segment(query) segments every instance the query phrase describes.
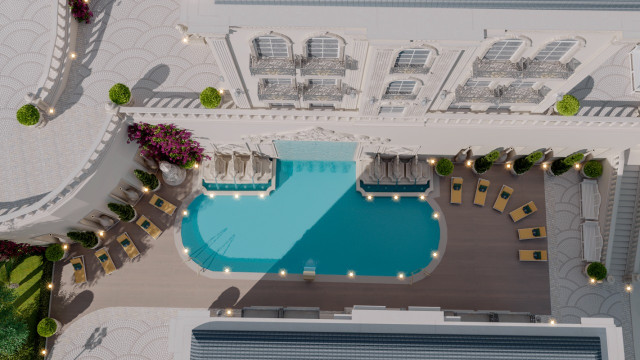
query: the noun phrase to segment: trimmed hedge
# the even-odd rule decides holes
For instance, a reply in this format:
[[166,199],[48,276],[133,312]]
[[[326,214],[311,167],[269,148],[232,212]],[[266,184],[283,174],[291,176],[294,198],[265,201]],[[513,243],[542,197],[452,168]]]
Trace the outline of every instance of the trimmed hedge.
[[45,252],[45,256],[48,261],[55,262],[61,260],[64,255],[64,251],[61,244],[53,244],[49,246],[48,246]]
[[57,323],[53,319],[46,317],[39,322],[37,326],[37,331],[40,336],[47,338],[52,336],[56,333],[57,329]]
[[200,101],[202,105],[206,108],[212,109],[218,107],[221,101],[221,96],[218,90],[212,87],[207,87],[201,92],[200,97]]
[[500,151],[494,150],[488,154],[478,159],[474,163],[474,168],[476,172],[480,174],[484,173],[490,169],[492,165],[500,156]]
[[563,99],[557,102],[556,106],[558,113],[564,116],[571,116],[575,115],[579,111],[580,105],[579,101],[576,97],[567,94],[563,96]]
[[584,165],[583,170],[584,173],[587,177],[592,178],[597,178],[601,176],[603,172],[603,168],[602,164],[598,161],[594,160],[590,160]]
[[16,114],[17,121],[21,124],[27,126],[32,126],[38,123],[40,119],[40,113],[34,105],[30,104],[26,104],[19,109]]
[[108,203],[108,208],[118,216],[121,221],[127,222],[132,220],[135,216],[135,210],[131,205],[127,204],[112,203]]
[[446,176],[450,175],[453,171],[454,167],[454,165],[451,160],[450,160],[446,158],[440,158],[437,163],[436,166],[436,173],[442,176]]
[[600,281],[606,278],[607,274],[607,270],[606,268],[602,263],[598,262],[592,262],[587,268],[587,275],[591,278],[596,279],[594,280]]
[[572,168],[574,164],[582,160],[585,156],[581,153],[575,153],[567,157],[553,161],[551,165],[551,171],[555,176],[561,175],[565,173]]
[[138,180],[142,183],[142,185],[150,190],[155,190],[159,185],[159,181],[157,177],[153,174],[148,173],[144,171],[136,169],[135,171],[134,169],[134,174]]
[[95,247],[98,243],[98,239],[97,235],[93,232],[89,231],[72,231],[67,233],[67,235],[71,240],[79,242],[83,247],[87,248],[91,248]]
[[121,83],[116,83],[109,91],[109,97],[112,102],[118,105],[122,105],[126,104],[130,101],[131,97],[131,93],[128,87]]
[[536,162],[540,160],[544,156],[542,152],[538,151],[532,153],[525,157],[520,158],[514,161],[513,171],[517,174],[523,174],[530,170]]

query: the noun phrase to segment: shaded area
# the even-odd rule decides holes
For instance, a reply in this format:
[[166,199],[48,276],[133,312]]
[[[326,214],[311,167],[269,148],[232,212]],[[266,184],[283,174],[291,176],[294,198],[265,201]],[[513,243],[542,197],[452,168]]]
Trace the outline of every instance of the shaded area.
[[237,302],[240,297],[240,290],[235,286],[229,288],[222,292],[218,298],[209,306],[209,309],[216,308],[225,308],[232,307]]

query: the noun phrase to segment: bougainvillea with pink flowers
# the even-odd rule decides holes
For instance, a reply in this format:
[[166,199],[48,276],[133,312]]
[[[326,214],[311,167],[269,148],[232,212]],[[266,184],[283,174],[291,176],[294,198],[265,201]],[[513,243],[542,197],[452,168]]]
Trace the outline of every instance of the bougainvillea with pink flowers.
[[128,127],[128,134],[129,142],[133,141],[140,145],[142,155],[160,161],[166,161],[186,168],[190,168],[196,163],[200,163],[204,159],[209,159],[210,157],[204,154],[204,148],[195,140],[191,139],[192,133],[183,129],[178,128],[173,124],[163,124],[153,125],[146,123],[136,123]]
[[88,24],[90,23],[90,20],[93,16],[93,12],[89,9],[89,4],[81,0],[68,0],[68,4],[71,11],[73,17],[80,23],[84,22]]
[[41,254],[45,252],[46,248],[44,247],[30,246],[32,245],[22,243],[20,244],[11,241],[5,240],[0,240],[0,259],[14,258],[19,256],[26,255]]

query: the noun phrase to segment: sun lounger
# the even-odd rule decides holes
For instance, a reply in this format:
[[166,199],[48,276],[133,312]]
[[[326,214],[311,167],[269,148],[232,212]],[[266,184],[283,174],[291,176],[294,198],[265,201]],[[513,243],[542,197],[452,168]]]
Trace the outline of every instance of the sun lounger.
[[519,250],[519,260],[522,261],[542,261],[546,262],[548,259],[546,250]]
[[80,284],[86,282],[86,272],[84,266],[83,256],[79,256],[71,259],[70,258],[70,263],[72,264],[74,271],[75,284]]
[[138,256],[140,255],[140,254],[137,248],[133,242],[130,236],[126,232],[117,237],[117,240],[123,248],[129,257],[129,258],[133,259]]
[[151,222],[144,216],[140,216],[140,218],[135,223],[139,226],[153,238],[156,239],[159,237],[162,232],[160,229]]
[[477,185],[474,199],[474,203],[475,205],[484,206],[485,204],[487,193],[488,188],[490,184],[490,181],[485,179],[480,178],[478,181]]
[[462,190],[463,178],[459,177],[452,177],[451,180],[451,190],[450,203],[455,204],[461,204],[462,202]]
[[303,272],[303,279],[306,281],[311,282],[315,280],[316,273],[315,271],[315,267],[304,267]]
[[104,247],[99,250],[95,252],[95,254],[102,266],[106,274],[108,275],[112,273],[116,270],[116,268],[112,261],[106,248],[107,247]]
[[513,221],[516,222],[521,220],[537,211],[537,207],[535,205],[533,201],[532,201],[510,212],[510,215]]
[[176,208],[177,207],[159,196],[154,194],[150,200],[149,203],[155,207],[159,209],[169,215],[173,214]]
[[540,227],[528,228],[518,229],[518,234],[519,240],[525,240],[541,238],[545,238],[546,236],[546,228],[544,226]]
[[510,186],[503,185],[493,206],[493,208],[501,213],[504,212],[504,211],[509,200],[514,191],[515,190],[509,187]]
[[600,261],[603,247],[603,239],[600,230],[599,225],[597,221],[586,221],[581,225],[582,245],[582,257],[584,261],[593,262]]

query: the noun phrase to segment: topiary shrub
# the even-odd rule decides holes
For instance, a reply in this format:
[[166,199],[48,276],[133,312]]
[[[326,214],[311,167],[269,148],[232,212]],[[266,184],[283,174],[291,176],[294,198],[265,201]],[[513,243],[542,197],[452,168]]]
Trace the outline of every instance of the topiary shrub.
[[135,171],[134,169],[134,174],[138,180],[142,183],[142,185],[152,191],[156,189],[159,185],[159,181],[157,177],[153,174],[148,173],[144,171],[136,169]]
[[118,105],[122,105],[126,104],[130,101],[131,97],[131,93],[129,89],[126,85],[120,83],[116,83],[109,91],[109,97],[112,102]]
[[477,173],[480,174],[484,173],[490,169],[492,165],[500,156],[500,151],[494,150],[488,154],[478,159],[474,163],[474,168]]
[[582,160],[585,156],[581,153],[575,153],[567,157],[553,161],[551,165],[551,171],[555,176],[561,175],[565,173],[572,168],[574,164]]
[[454,168],[454,165],[451,160],[450,160],[446,158],[440,158],[437,163],[436,166],[436,173],[441,176],[446,176],[451,174]]
[[602,263],[598,262],[592,262],[587,268],[587,275],[591,278],[596,279],[594,280],[600,281],[606,278],[607,274],[607,270],[606,268]]
[[89,231],[72,231],[67,233],[67,235],[71,240],[79,242],[83,247],[87,248],[91,248],[95,247],[98,243],[98,239],[97,235],[93,232]]
[[42,319],[38,324],[37,327],[37,331],[39,335],[46,338],[49,337],[53,336],[57,331],[58,326],[55,320],[51,319],[53,318],[46,318]]
[[130,205],[126,204],[112,203],[108,203],[108,208],[118,216],[121,221],[128,222],[132,220],[135,216],[135,212],[134,208]]
[[32,126],[38,123],[40,119],[40,113],[34,105],[30,104],[26,104],[21,107],[16,113],[16,117],[19,123],[26,126]]
[[531,169],[536,162],[540,160],[544,156],[542,152],[537,151],[532,153],[525,157],[520,158],[514,161],[513,169],[515,173],[519,175],[525,173]]
[[210,109],[218,107],[221,101],[221,96],[217,89],[211,87],[207,87],[201,92],[200,97],[200,101],[203,106]]
[[584,165],[583,170],[584,174],[589,178],[597,178],[601,176],[603,172],[603,168],[602,164],[598,161],[594,160],[590,160]]
[[54,262],[58,261],[62,259],[64,255],[64,251],[61,244],[53,244],[49,246],[48,246],[45,252],[45,256],[49,261]]
[[579,110],[580,105],[579,101],[576,97],[567,94],[563,96],[563,99],[557,102],[556,106],[558,113],[564,116],[572,116],[576,114]]

